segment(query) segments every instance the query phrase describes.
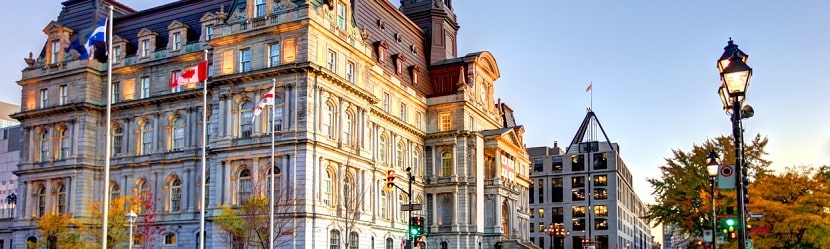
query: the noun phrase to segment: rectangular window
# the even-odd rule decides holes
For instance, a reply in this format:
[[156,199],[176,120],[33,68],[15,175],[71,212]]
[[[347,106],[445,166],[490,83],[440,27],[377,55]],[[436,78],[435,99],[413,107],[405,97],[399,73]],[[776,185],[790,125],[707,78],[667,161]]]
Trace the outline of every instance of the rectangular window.
[[543,203],[544,201],[544,179],[540,179],[538,182],[538,201],[539,203]]
[[113,156],[117,156],[121,154],[123,149],[122,150],[123,138],[123,130],[121,127],[117,127],[113,129],[112,140],[112,154]]
[[149,98],[150,96],[150,79],[148,76],[144,76],[139,79],[140,85],[141,98]]
[[572,201],[584,201],[586,197],[585,196],[585,190],[581,188],[577,189],[572,189]]
[[264,17],[266,14],[266,1],[264,0],[256,0],[255,7],[255,16],[253,17]]
[[68,103],[68,92],[67,85],[62,85],[59,87],[60,97],[59,104],[62,105],[64,105]]
[[114,47],[113,50],[113,63],[116,64],[120,62],[121,51],[121,47]]
[[349,82],[354,83],[355,83],[354,71],[355,67],[354,63],[352,62],[347,62],[346,67],[346,78]]
[[269,44],[270,67],[274,67],[280,65],[280,46],[279,42]]
[[60,156],[60,159],[67,159],[70,155],[71,148],[71,144],[72,140],[68,137],[70,131],[66,130],[62,130],[60,134],[60,151],[58,155]]
[[594,153],[593,156],[593,165],[594,169],[607,169],[608,167],[607,153],[606,152],[602,152],[600,153]]
[[[182,91],[183,86],[179,85],[178,85],[175,87],[171,88],[171,93],[177,93]],[[171,72],[171,78],[176,77],[176,75],[180,73],[180,70],[175,70]]]
[[[52,54],[50,60],[50,64],[55,64],[59,62],[60,62],[60,49],[61,51],[60,41],[58,40],[52,42]],[[92,55],[89,56],[92,57]]]
[[577,155],[573,155],[571,156],[572,164],[572,171],[581,171],[585,170],[585,159],[584,161],[585,155],[581,154]]
[[577,177],[572,177],[572,188],[580,188],[585,187],[585,177],[583,176],[575,176]]
[[150,55],[150,41],[146,39],[141,41],[141,55],[142,57],[146,57]]
[[401,103],[400,110],[400,118],[403,122],[407,122],[408,118],[407,117],[407,106],[405,103]]
[[346,25],[346,8],[345,4],[341,3],[338,3],[337,8],[338,6],[337,17],[337,24],[340,29],[345,29]]
[[[585,230],[585,218],[576,218],[572,219],[572,230],[577,231]],[[574,247],[577,248],[581,248],[581,246],[579,247]]]
[[416,112],[416,124],[415,124],[418,129],[423,129],[423,124],[422,126],[423,120],[423,113],[419,112]]
[[596,188],[593,190],[594,198],[595,199],[600,200],[607,199],[608,197],[608,192],[606,188]]
[[181,33],[177,32],[175,33],[173,33],[173,50],[177,50],[181,48]]
[[451,128],[452,124],[451,117],[450,113],[441,113],[440,116],[439,121],[440,119],[439,127],[440,127],[439,131],[449,131]]
[[552,202],[563,202],[563,180],[560,176],[560,178],[552,178],[551,180],[551,184]]
[[240,72],[248,72],[252,70],[251,63],[251,53],[250,49],[246,48],[247,49],[242,49],[240,50],[239,59]]
[[561,171],[563,168],[563,160],[562,156],[554,156],[552,159],[552,170],[555,171]]
[[336,65],[337,55],[334,51],[330,50],[328,51],[327,64],[327,68],[331,71],[336,73]]
[[214,33],[214,29],[213,25],[207,25],[205,28],[205,39],[206,41],[212,39]]
[[390,112],[391,98],[389,93],[384,92],[383,94],[382,105],[384,111],[389,112]]
[[594,181],[594,186],[607,186],[607,175],[595,175],[594,177],[593,175]]
[[563,223],[564,221],[564,216],[563,207],[553,207],[551,213],[551,223],[556,224]]
[[119,92],[120,94],[119,83],[117,82],[115,82],[111,84],[111,96],[110,98],[111,104],[117,103],[119,100]]
[[48,89],[41,89],[40,92],[40,108],[46,108],[48,103]]

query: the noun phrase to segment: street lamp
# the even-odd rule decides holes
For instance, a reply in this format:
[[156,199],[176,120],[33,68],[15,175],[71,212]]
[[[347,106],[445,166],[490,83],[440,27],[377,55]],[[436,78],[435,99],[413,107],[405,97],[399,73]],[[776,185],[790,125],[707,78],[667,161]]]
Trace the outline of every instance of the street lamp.
[[707,171],[709,178],[710,187],[710,191],[712,210],[712,243],[712,249],[716,249],[717,247],[716,235],[717,227],[717,222],[715,202],[715,185],[718,173],[719,166],[717,153],[714,150],[709,153],[709,161],[707,167]]
[[135,222],[137,218],[137,214],[135,213],[131,210],[130,212],[126,214],[126,216],[129,222],[129,246],[128,244],[129,249],[132,249],[133,247],[133,227]]
[[724,108],[728,113],[731,106],[731,118],[735,150],[735,161],[737,200],[737,207],[739,215],[738,224],[738,249],[746,249],[746,211],[745,207],[746,201],[746,168],[744,164],[743,151],[744,150],[742,137],[743,129],[741,119],[748,118],[754,115],[754,111],[749,105],[743,106],[750,79],[752,75],[752,69],[745,63],[748,59],[748,55],[736,47],[730,38],[728,45],[724,48],[724,52],[718,60],[717,65],[722,83],[718,90]]
[[549,248],[554,249],[555,247],[555,243],[553,237],[560,237],[564,238],[570,234],[570,232],[564,228],[563,224],[556,223],[554,224],[550,224],[548,227],[544,228],[544,232],[548,233],[549,235],[550,240],[550,244]]
[[13,215],[14,209],[16,205],[17,197],[15,193],[12,193],[8,195],[6,199],[9,209],[10,209],[9,214],[9,218],[13,218]]

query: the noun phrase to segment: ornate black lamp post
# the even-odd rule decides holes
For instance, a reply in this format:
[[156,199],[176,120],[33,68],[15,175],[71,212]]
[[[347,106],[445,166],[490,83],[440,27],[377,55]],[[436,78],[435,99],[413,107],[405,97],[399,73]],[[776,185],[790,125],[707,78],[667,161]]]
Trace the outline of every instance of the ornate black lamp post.
[[6,198],[7,204],[10,210],[9,213],[9,217],[12,218],[13,216],[14,209],[16,205],[17,197],[15,193],[10,193]]
[[718,157],[717,153],[715,151],[711,151],[709,155],[709,161],[707,167],[707,171],[709,178],[710,187],[710,191],[712,210],[712,223],[711,221],[712,229],[712,249],[717,249],[717,242],[716,238],[717,230],[717,217],[715,203],[715,186],[719,168]]
[[550,247],[548,248],[555,249],[555,242],[553,238],[554,237],[560,237],[564,238],[570,234],[570,232],[564,228],[563,224],[557,224],[551,224],[547,227],[544,230],[544,232],[548,233],[550,237]]
[[752,69],[747,65],[748,55],[744,53],[733,42],[730,38],[724,52],[717,62],[717,66],[720,73],[722,84],[718,90],[724,109],[729,113],[731,112],[731,118],[735,150],[735,161],[737,200],[737,206],[739,217],[737,226],[738,244],[738,249],[746,249],[746,211],[745,207],[746,203],[746,168],[744,163],[743,152],[744,148],[742,135],[743,129],[741,120],[754,116],[754,111],[750,105],[743,106],[752,72]]

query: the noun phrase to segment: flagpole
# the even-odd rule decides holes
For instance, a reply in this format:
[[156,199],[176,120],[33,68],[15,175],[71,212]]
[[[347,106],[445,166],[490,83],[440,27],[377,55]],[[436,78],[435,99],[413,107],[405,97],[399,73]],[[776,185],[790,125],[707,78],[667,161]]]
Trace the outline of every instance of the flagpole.
[[[202,203],[200,211],[200,233],[198,237],[199,241],[199,249],[204,249],[206,240],[205,223],[205,216],[207,205],[205,202],[206,198],[206,180],[207,176],[206,165],[206,156],[207,134],[207,113],[208,109],[207,102],[207,95],[208,81],[206,76],[205,78],[203,88],[203,100],[202,143],[201,185],[201,198],[200,203]],[[205,61],[208,61],[208,50],[204,49],[204,57]]]
[[271,91],[274,91],[272,98],[272,117],[270,125],[271,131],[271,165],[270,186],[269,225],[269,249],[274,249],[274,211],[275,199],[274,201],[275,193],[275,171],[275,131],[274,127],[275,125],[276,103],[276,92],[275,88],[276,84],[276,79],[272,79],[272,87]]
[[110,4],[109,9],[107,37],[107,86],[104,88],[107,89],[106,106],[106,141],[104,175],[104,180],[103,187],[104,191],[103,200],[103,208],[102,235],[101,239],[102,249],[107,249],[108,231],[108,220],[110,197],[109,191],[110,177],[110,169],[112,144],[111,131],[111,120],[112,86],[112,52],[113,16],[113,6]]

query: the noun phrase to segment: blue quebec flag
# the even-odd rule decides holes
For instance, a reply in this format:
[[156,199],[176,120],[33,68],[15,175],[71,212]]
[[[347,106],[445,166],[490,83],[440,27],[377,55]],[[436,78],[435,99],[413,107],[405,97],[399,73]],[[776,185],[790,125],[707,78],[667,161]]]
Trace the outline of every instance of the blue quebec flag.
[[84,46],[89,59],[95,58],[95,49],[97,43],[105,43],[107,36],[107,19],[102,19],[104,20],[99,21],[92,32],[89,36]]

